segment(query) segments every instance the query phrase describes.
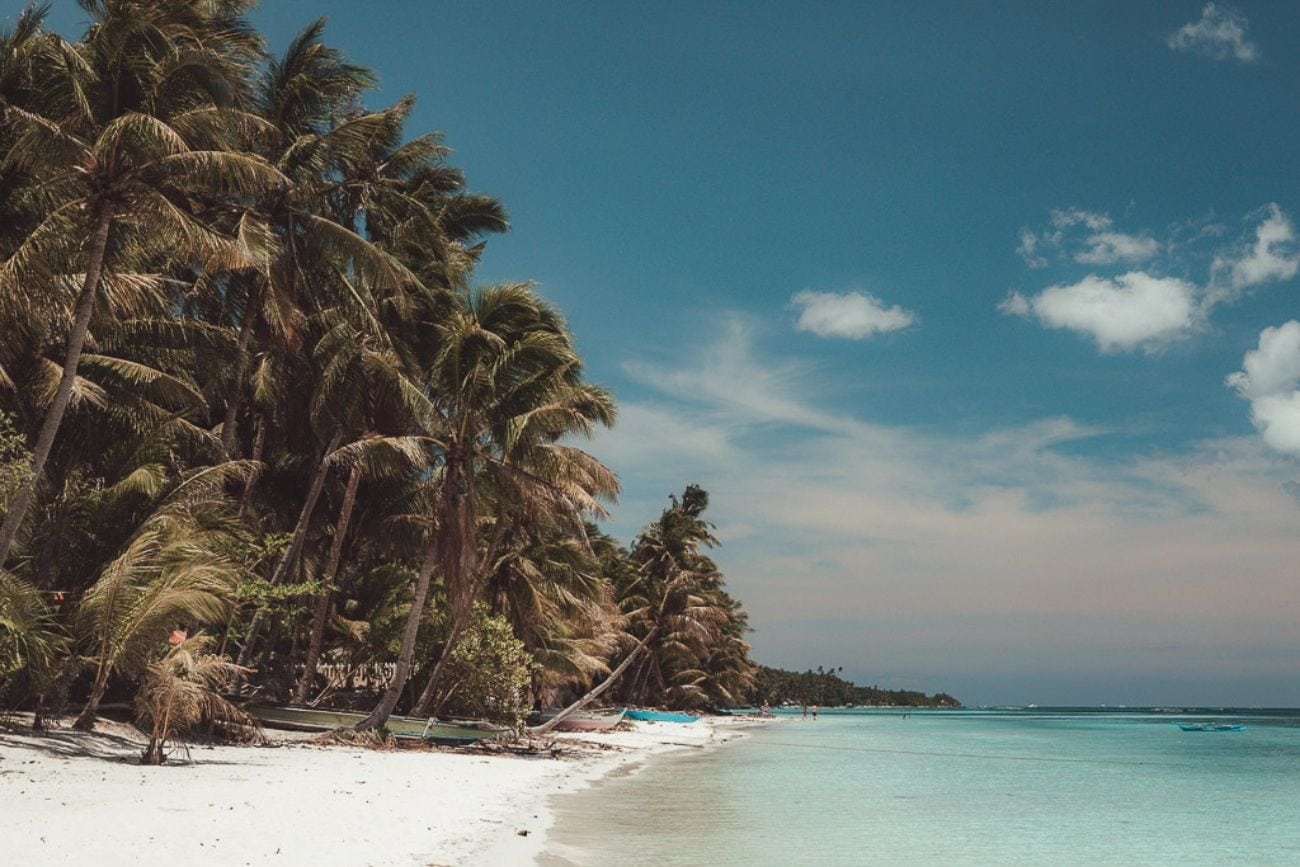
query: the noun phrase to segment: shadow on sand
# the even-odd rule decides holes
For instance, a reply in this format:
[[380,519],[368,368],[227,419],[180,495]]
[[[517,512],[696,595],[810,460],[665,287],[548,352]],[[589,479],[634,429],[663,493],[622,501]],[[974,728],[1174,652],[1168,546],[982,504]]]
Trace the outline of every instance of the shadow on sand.
[[75,730],[53,729],[42,732],[0,729],[0,746],[36,750],[53,756],[65,758],[93,758],[107,761],[122,762],[138,761],[144,745],[124,736],[101,732],[87,733]]

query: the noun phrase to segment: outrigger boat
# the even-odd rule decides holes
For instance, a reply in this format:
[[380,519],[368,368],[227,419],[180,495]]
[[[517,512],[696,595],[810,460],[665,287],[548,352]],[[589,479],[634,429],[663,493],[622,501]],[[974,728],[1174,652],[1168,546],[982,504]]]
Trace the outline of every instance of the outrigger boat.
[[1218,723],[1200,722],[1198,723],[1178,723],[1179,728],[1183,731],[1188,732],[1199,732],[1210,731],[1223,732],[1242,731],[1245,725],[1238,723]]
[[[496,737],[510,730],[506,727],[486,722],[460,722],[398,716],[390,716],[386,724],[387,729],[395,738],[427,740],[440,745],[462,745],[487,738]],[[324,732],[354,726],[366,717],[365,713],[336,710],[324,710],[293,706],[277,706],[253,705],[243,709],[268,727],[291,730]]]

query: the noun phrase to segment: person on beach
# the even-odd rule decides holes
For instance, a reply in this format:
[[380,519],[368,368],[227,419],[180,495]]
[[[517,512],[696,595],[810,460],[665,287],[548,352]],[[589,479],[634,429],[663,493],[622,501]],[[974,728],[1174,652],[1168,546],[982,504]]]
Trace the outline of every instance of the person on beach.
[[817,718],[818,706],[813,705],[812,708],[812,716],[814,722]]

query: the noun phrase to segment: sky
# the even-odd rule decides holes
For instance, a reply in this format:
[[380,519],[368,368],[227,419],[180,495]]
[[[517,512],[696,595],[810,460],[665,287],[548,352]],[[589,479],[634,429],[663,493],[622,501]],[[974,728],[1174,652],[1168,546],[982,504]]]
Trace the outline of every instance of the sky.
[[[858,683],[953,693],[968,704],[1300,705],[1300,338],[1297,156],[1300,152],[1300,7],[1294,4],[845,2],[437,3],[408,0],[276,0],[254,16],[277,52],[315,16],[328,17],[327,39],[381,76],[374,105],[417,94],[410,133],[441,130],[474,189],[504,199],[513,231],[488,243],[479,281],[531,280],[568,315],[593,380],[615,392],[621,420],[589,448],[620,474],[625,492],[606,527],[627,541],[690,481],[707,488],[721,546],[713,554],[751,615],[753,656],[781,668],[837,667]],[[51,23],[73,34],[81,11],[58,0]]]

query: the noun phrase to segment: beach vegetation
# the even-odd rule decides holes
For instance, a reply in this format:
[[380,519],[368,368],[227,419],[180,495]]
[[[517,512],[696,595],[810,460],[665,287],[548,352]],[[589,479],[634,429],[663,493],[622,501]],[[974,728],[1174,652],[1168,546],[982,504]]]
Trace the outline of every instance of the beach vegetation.
[[200,632],[191,637],[180,634],[162,657],[146,664],[134,702],[136,719],[148,733],[149,739],[141,758],[143,764],[160,765],[167,760],[169,743],[201,725],[222,730],[227,737],[243,740],[257,739],[260,730],[256,720],[220,694],[244,671],[226,657],[213,652],[214,638]]
[[518,728],[532,707],[531,682],[535,662],[506,619],[491,614],[486,605],[478,603],[472,618],[450,651],[434,702],[442,714],[462,718],[491,719]]

